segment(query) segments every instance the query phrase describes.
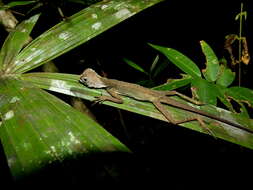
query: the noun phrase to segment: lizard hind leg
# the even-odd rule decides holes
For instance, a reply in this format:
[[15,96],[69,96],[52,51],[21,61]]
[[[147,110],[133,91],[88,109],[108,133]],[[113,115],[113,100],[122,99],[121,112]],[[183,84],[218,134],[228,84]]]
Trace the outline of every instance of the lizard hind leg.
[[209,134],[210,134],[210,135],[215,137],[214,133],[209,129],[201,118],[197,116],[190,117],[185,119],[179,120],[175,120],[171,115],[167,109],[158,101],[154,101],[156,102],[153,102],[154,106],[160,111],[167,120],[173,124],[177,125],[180,124],[192,121],[198,121],[200,125],[200,127],[204,130]]

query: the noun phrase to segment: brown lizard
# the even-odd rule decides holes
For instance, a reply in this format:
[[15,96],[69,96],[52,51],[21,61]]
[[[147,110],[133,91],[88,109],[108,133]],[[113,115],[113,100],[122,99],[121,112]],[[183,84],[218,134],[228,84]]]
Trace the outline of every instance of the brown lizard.
[[160,91],[146,88],[142,86],[135,84],[121,81],[113,79],[109,79],[101,76],[97,74],[93,69],[87,68],[81,75],[79,81],[85,85],[90,88],[104,88],[112,96],[103,96],[97,97],[96,102],[109,101],[121,104],[123,101],[120,95],[129,97],[137,100],[150,102],[154,104],[154,105],[164,116],[168,121],[174,124],[179,124],[195,120],[199,121],[200,125],[204,127],[204,124],[200,117],[196,116],[190,117],[186,119],[182,120],[176,120],[172,117],[168,111],[162,104],[163,103],[181,109],[204,116],[230,125],[237,128],[242,129],[253,134],[253,130],[250,129],[225,119],[198,109],[188,105],[179,102],[169,97],[175,95],[180,97],[190,102],[196,104],[200,104],[198,102],[182,94],[175,91]]

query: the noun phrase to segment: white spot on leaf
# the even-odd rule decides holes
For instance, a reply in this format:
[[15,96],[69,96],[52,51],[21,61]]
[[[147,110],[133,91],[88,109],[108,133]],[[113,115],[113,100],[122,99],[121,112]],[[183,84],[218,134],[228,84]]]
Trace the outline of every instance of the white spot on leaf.
[[80,144],[80,141],[74,136],[72,132],[69,132],[68,134],[70,137],[70,141],[75,144]]
[[34,58],[40,55],[44,52],[44,50],[38,49],[39,50],[35,51],[29,56],[23,61],[25,62],[29,62]]
[[9,66],[6,70],[6,73],[8,73],[12,70],[11,69]]
[[93,13],[92,16],[92,18],[97,19],[98,18],[97,14]]
[[19,64],[19,61],[17,59],[14,63],[15,65]]
[[10,101],[10,103],[14,103],[20,100],[20,98],[15,96],[16,97],[13,97]]
[[16,164],[17,161],[15,157],[14,156],[10,156],[12,157],[9,157],[7,161],[8,161],[9,168],[10,167],[11,167]]
[[23,33],[28,31],[26,29],[22,29],[21,32],[23,32]]
[[66,32],[61,32],[63,33],[60,33],[58,37],[60,37],[58,38],[62,40],[66,40],[70,37],[70,33]]
[[67,86],[66,82],[58,80],[52,80],[51,83],[52,88],[53,87],[62,88],[66,88]]
[[7,120],[11,119],[14,115],[14,112],[15,111],[11,110],[9,111],[5,114],[3,119],[6,120]]
[[49,90],[57,92],[64,93],[62,94],[74,95],[74,93],[72,93],[70,89],[71,87],[64,81],[56,80],[52,80],[50,86]]
[[101,27],[102,23],[101,25],[101,22],[96,22],[96,23],[92,25],[92,29],[97,30]]
[[107,5],[102,5],[101,8],[103,10],[107,8],[109,6]]
[[115,17],[119,19],[127,16],[131,15],[131,13],[127,8],[123,8],[125,9],[122,9],[115,13]]
[[50,146],[51,151],[54,153],[56,153],[56,149],[55,146]]

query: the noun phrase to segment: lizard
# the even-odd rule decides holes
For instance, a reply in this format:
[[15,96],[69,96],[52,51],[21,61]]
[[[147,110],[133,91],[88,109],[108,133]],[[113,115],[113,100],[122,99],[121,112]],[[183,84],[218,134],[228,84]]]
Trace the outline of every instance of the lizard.
[[193,99],[178,92],[173,90],[169,91],[160,91],[146,88],[137,84],[130,83],[114,79],[110,79],[103,77],[98,74],[91,68],[87,68],[80,76],[79,82],[83,84],[89,88],[104,89],[112,96],[105,96],[103,95],[96,98],[95,102],[111,101],[115,103],[122,104],[123,100],[121,96],[126,96],[132,98],[136,100],[141,101],[151,102],[162,115],[170,122],[175,125],[192,121],[197,120],[201,126],[205,125],[201,118],[198,116],[194,116],[181,120],[175,120],[171,115],[167,109],[162,105],[165,104],[181,109],[213,119],[220,122],[230,125],[236,128],[244,130],[250,133],[253,133],[253,130],[241,125],[207,112],[182,103],[168,96],[178,96],[194,104],[203,105],[203,104]]

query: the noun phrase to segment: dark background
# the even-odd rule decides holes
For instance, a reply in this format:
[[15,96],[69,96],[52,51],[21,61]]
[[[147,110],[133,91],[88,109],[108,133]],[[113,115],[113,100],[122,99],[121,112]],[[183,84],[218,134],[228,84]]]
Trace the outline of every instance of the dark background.
[[[233,19],[240,10],[240,3],[244,2],[245,9],[249,15],[243,25],[243,35],[247,37],[250,54],[252,56],[252,46],[253,42],[252,35],[252,1],[193,1],[167,0],[138,14],[95,38],[54,60],[61,72],[80,74],[86,67],[92,67],[99,72],[104,71],[109,77],[136,83],[146,77],[123,62],[123,57],[132,60],[148,70],[157,52],[146,44],[150,43],[175,48],[189,57],[197,63],[200,68],[205,68],[204,57],[201,51],[199,41],[204,40],[211,46],[219,58],[227,55],[223,47],[226,34],[239,33],[239,22]],[[240,183],[244,185],[247,181],[248,172],[252,171],[251,161],[252,151],[243,147],[206,135],[176,126],[171,126],[167,123],[138,115],[124,111],[120,111],[127,130],[123,129],[119,119],[119,113],[116,109],[101,105],[91,107],[89,102],[85,102],[96,116],[98,121],[110,132],[129,147],[136,154],[130,158],[113,162],[116,166],[111,168],[124,168],[121,176],[122,170],[116,171],[121,177],[116,178],[116,184],[141,185],[165,185],[169,187],[187,188],[195,185],[204,187],[212,185],[216,187],[220,184]],[[47,4],[26,16],[27,18],[33,14],[41,11],[42,15],[32,34],[34,38],[62,20],[53,4]],[[80,175],[85,175],[82,159],[76,163],[68,163],[67,165],[74,165],[73,174],[66,177],[72,176],[71,183],[78,184],[82,182]],[[170,64],[162,73],[159,79],[155,81],[157,85],[165,82],[168,78],[179,77],[180,72]],[[252,88],[252,80],[250,75],[252,70],[252,62],[247,66],[243,66],[242,86]],[[83,8],[79,5],[60,2],[61,6],[65,16],[70,16]],[[8,175],[3,174],[3,178],[8,185],[12,182]],[[1,42],[7,33],[1,32]],[[8,174],[8,167],[2,167],[4,171]],[[24,184],[32,182],[28,178]],[[60,96],[68,101],[68,97]],[[111,180],[114,185],[115,179]],[[99,160],[93,163],[98,164]],[[24,19],[22,16],[17,18]]]

